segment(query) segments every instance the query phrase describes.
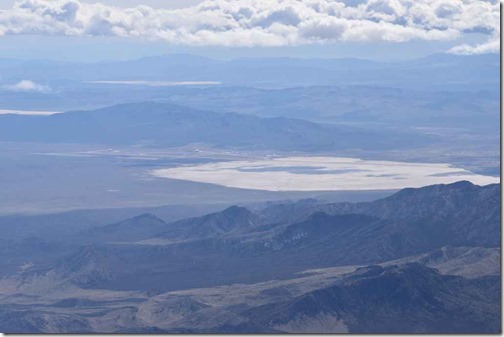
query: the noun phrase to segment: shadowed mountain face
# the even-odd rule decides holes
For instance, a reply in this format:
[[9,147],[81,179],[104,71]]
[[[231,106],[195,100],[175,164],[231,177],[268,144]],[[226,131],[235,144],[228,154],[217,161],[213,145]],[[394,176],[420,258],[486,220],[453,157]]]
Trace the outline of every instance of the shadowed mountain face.
[[425,244],[437,245],[441,242],[448,242],[455,245],[470,245],[490,247],[497,247],[500,242],[500,236],[495,236],[500,230],[500,185],[496,184],[483,187],[478,186],[466,181],[462,181],[453,184],[445,185],[436,185],[415,189],[404,189],[389,197],[374,202],[353,204],[349,203],[323,204],[317,204],[311,207],[301,207],[297,204],[283,205],[274,205],[263,211],[267,215],[278,217],[287,216],[293,219],[302,219],[315,210],[331,215],[354,213],[367,215],[396,222],[395,231],[409,231],[407,237],[425,241]]
[[168,232],[158,235],[163,238],[172,238],[182,240],[198,240],[210,238],[217,238],[229,235],[250,232],[259,224],[264,220],[244,207],[233,206],[221,212],[214,213],[203,217],[183,220],[170,226],[174,228],[181,234]]
[[[0,303],[11,309],[0,313],[0,322],[13,331],[70,332],[74,331],[117,332],[153,331],[180,332],[487,332],[499,332],[500,208],[500,185],[476,186],[468,182],[401,190],[388,198],[366,203],[324,203],[313,199],[249,208],[235,206],[203,216],[168,222],[147,213],[116,223],[67,234],[67,245],[57,246],[53,255],[29,260],[29,253],[13,257],[20,267],[0,280]],[[13,318],[11,311],[23,310],[28,302],[32,311]],[[10,259],[19,251],[6,249],[5,253]],[[82,315],[83,307],[94,315]],[[81,236],[85,245],[77,244]]]
[[[114,224],[89,230],[85,235],[87,242],[121,242],[100,247],[100,253],[107,257],[100,260],[100,267],[115,277],[105,278],[96,284],[103,288],[133,290],[143,284],[165,291],[174,289],[187,288],[187,284],[217,285],[221,282],[245,282],[266,280],[270,277],[288,277],[291,273],[313,268],[383,262],[431,251],[445,246],[498,247],[500,240],[499,230],[500,218],[498,201],[500,193],[499,184],[480,187],[464,182],[454,184],[403,190],[392,196],[375,202],[354,204],[334,204],[306,203],[301,208],[292,203],[290,207],[272,206],[257,214],[242,207],[232,207],[220,212],[167,224],[152,215],[143,215]],[[282,210],[270,219],[264,214],[271,214],[274,207]],[[128,268],[114,262],[116,257],[124,260]],[[247,264],[246,270],[236,274],[235,269]],[[292,207],[301,212],[295,217]],[[163,277],[169,277],[169,282],[162,282]],[[73,264],[72,256],[65,264]],[[211,273],[215,268],[219,273]],[[285,214],[284,220],[279,214]]]
[[[318,331],[331,332],[372,333],[475,333],[479,332],[498,333],[500,324],[500,279],[496,276],[473,280],[469,280],[456,276],[441,275],[437,271],[418,264],[407,264],[400,266],[383,267],[373,266],[359,269],[343,278],[337,285],[308,293],[284,303],[273,304],[253,309],[247,313],[252,319],[260,321],[265,325],[273,327],[291,327],[300,326],[303,321],[312,325],[312,332]],[[329,318],[342,322],[340,326],[332,331],[324,331],[324,322]]]
[[140,240],[143,238],[147,238],[157,233],[166,226],[166,222],[152,214],[141,214],[141,215],[113,224],[94,228],[87,230],[82,233],[84,240],[91,242],[98,242],[102,241],[107,242],[130,242]]

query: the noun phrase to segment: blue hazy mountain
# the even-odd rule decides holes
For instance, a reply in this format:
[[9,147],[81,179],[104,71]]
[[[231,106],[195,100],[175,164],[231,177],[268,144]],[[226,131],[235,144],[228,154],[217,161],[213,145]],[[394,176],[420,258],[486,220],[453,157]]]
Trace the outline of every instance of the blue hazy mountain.
[[414,132],[396,131],[392,133],[385,130],[371,130],[347,125],[319,124],[303,120],[281,117],[262,118],[253,115],[204,111],[166,103],[144,102],[118,105],[91,111],[78,111],[46,116],[0,115],[0,140],[11,141],[64,143],[142,145],[155,147],[166,146],[172,147],[198,143],[219,147],[231,147],[252,149],[301,150],[321,151],[348,148],[382,148],[397,146],[399,139],[409,146],[430,141],[430,137],[418,135]]
[[353,84],[448,90],[457,90],[477,87],[482,89],[498,87],[500,64],[498,54],[464,55],[439,54],[415,60],[383,62],[349,58],[339,59],[256,58],[243,58],[227,61],[214,60],[204,57],[180,54],[169,54],[161,56],[129,61],[96,63],[92,64],[30,60],[17,61],[7,60],[0,60],[0,72],[3,80],[14,80],[29,79],[39,81],[85,81],[108,80],[152,80],[175,81],[218,81],[227,85],[268,86],[287,86],[341,84],[347,85]]

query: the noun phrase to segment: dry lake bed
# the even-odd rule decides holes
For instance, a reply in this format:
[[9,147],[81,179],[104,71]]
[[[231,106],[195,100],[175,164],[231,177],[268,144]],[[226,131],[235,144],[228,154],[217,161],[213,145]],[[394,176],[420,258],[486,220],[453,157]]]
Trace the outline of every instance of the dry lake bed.
[[418,187],[435,184],[452,183],[457,181],[466,180],[478,185],[485,185],[499,182],[499,178],[495,177],[475,174],[464,169],[455,167],[449,164],[415,163],[388,161],[364,160],[353,158],[329,157],[281,157],[252,160],[245,160],[189,165],[163,169],[158,169],[151,171],[152,175],[158,177],[214,184],[229,187],[273,191],[318,191],[398,189],[408,187]]

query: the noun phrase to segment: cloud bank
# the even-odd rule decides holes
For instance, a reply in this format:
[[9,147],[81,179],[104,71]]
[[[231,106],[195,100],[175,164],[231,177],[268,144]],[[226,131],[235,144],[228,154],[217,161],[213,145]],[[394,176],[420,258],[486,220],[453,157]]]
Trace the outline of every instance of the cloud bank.
[[45,85],[39,84],[30,80],[22,80],[17,83],[10,85],[6,85],[2,86],[3,89],[8,91],[17,92],[31,92],[44,93],[48,93],[52,92],[51,88],[50,87]]
[[173,44],[196,46],[282,46],[352,41],[369,42],[385,41],[392,42],[405,42],[415,40],[440,41],[455,40],[468,33],[481,33],[485,40],[475,45],[462,45],[454,47],[451,52],[464,54],[494,52],[499,51],[500,18],[498,1],[468,0],[210,0],[191,7],[173,10],[140,6],[133,8],[118,8],[101,4],[82,3],[76,0],[18,0],[11,9],[0,11],[0,35],[31,34],[54,35],[135,37],[166,41]]

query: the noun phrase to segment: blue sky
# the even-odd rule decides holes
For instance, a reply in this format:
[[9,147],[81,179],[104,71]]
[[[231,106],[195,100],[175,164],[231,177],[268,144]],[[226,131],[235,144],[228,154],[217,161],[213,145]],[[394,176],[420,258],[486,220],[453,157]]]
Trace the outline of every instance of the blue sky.
[[499,5],[497,1],[465,0],[332,0],[211,0],[203,2],[199,0],[99,0],[3,0],[0,4],[0,57],[39,58],[88,61],[135,58],[166,53],[192,53],[218,58],[229,58],[247,56],[344,57],[356,57],[376,59],[390,59],[413,58],[441,52],[449,52],[467,54],[497,52],[500,46]]

